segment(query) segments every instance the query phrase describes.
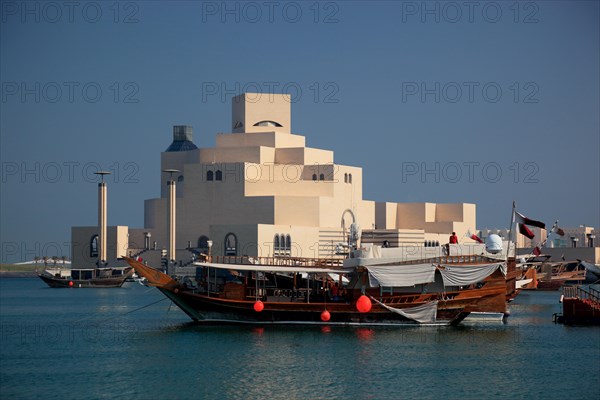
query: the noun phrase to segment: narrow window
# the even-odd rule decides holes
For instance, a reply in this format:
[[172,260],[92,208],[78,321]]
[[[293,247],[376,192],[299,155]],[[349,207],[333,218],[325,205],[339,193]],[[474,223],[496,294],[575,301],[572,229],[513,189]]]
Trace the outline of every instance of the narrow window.
[[90,257],[98,257],[98,235],[93,235],[90,242]]
[[184,179],[183,175],[181,175],[179,176],[177,181],[179,182],[183,182],[184,180]]
[[225,247],[224,245],[225,249],[224,255],[227,256],[237,256],[237,238],[235,234],[233,233],[228,233],[225,237]]
[[217,170],[215,176],[215,180],[218,181],[222,181],[222,172],[221,170]]
[[348,174],[348,183],[350,183],[351,185],[352,181],[352,174]]
[[288,235],[286,235],[285,247],[287,252],[288,252],[288,255],[291,254],[291,237],[288,233]]
[[274,239],[274,255],[278,255],[280,250],[280,246],[279,235],[277,234],[275,234]]
[[324,181],[324,175],[322,172],[319,177],[319,180]]
[[346,172],[344,175],[344,182],[347,183],[348,183],[348,175]]
[[213,171],[207,171],[206,176],[206,180],[209,181],[213,181]]
[[197,244],[197,248],[198,254],[203,254],[206,256],[210,255],[209,254],[209,247],[208,243],[210,239],[207,236],[203,235],[198,238]]
[[312,175],[312,180],[315,181],[317,181],[317,175],[315,174]]

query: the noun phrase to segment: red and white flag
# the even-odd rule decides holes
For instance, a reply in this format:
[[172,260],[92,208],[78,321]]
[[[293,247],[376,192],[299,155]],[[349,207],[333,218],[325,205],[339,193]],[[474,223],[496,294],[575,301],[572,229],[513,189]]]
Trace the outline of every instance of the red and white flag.
[[476,234],[471,234],[470,230],[468,230],[465,235],[467,237],[468,237],[473,240],[477,241],[479,243],[484,243],[482,239],[477,236]]
[[519,232],[523,235],[530,239],[532,239],[536,236],[535,235],[525,224],[521,223],[519,223]]
[[546,229],[545,223],[528,218],[516,211],[515,212],[515,221],[520,224],[538,227],[542,229]]

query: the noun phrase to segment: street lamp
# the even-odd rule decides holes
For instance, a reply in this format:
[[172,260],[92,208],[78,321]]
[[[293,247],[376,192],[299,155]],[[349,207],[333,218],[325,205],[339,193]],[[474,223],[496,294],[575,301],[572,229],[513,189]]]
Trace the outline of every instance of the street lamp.
[[175,263],[176,261],[176,188],[176,184],[173,178],[173,173],[181,172],[176,169],[166,169],[162,171],[169,174],[169,179],[167,183],[168,187],[168,198],[167,221],[168,252],[168,259]]
[[208,254],[209,262],[212,261],[211,258],[211,250],[213,245],[213,241],[212,240],[208,240],[207,242],[208,248]]
[[99,175],[101,177],[101,181],[98,185],[98,224],[100,232],[99,237],[98,262],[97,260],[98,268],[106,264],[107,256],[107,188],[104,179],[105,174],[110,176],[111,172],[105,171],[98,171],[93,174]]

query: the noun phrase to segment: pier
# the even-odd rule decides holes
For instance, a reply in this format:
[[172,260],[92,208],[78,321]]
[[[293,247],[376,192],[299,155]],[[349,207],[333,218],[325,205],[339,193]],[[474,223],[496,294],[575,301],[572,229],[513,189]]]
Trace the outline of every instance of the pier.
[[554,314],[554,322],[572,325],[600,325],[600,291],[590,287],[585,288],[580,286],[567,286],[563,288],[563,295],[562,299],[563,311],[562,315]]

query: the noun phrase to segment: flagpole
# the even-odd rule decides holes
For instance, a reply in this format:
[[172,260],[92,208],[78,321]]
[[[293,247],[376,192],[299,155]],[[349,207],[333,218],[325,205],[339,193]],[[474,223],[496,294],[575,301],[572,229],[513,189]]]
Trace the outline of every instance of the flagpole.
[[548,242],[549,237],[555,230],[558,226],[558,220],[556,220],[550,231],[548,231],[547,235],[544,241],[541,242],[539,246],[541,247],[539,248],[545,247],[547,240]]
[[[512,240],[513,232],[513,226],[515,219],[515,213],[516,203],[513,199],[511,218],[509,232],[508,244],[507,249],[507,259],[510,253],[510,245]],[[516,242],[515,244],[515,258],[516,256]]]

